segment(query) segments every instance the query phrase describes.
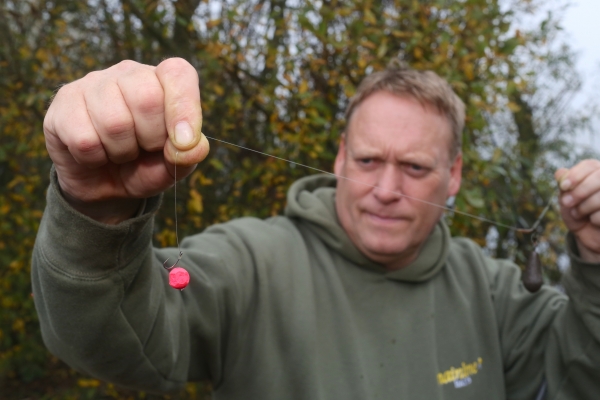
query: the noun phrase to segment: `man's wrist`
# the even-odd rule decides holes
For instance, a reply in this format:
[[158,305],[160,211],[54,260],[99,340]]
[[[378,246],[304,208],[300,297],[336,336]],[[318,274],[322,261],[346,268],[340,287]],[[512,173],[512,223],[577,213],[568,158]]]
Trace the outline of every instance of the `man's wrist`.
[[75,198],[67,193],[61,190],[62,196],[74,209],[92,219],[101,223],[111,225],[116,225],[129,219],[135,217],[138,213],[140,208],[144,203],[143,199],[126,198],[122,199],[115,199],[91,202],[85,202]]
[[575,240],[578,252],[581,259],[586,262],[591,263],[600,263],[600,254],[593,251],[589,249],[584,245],[576,238]]

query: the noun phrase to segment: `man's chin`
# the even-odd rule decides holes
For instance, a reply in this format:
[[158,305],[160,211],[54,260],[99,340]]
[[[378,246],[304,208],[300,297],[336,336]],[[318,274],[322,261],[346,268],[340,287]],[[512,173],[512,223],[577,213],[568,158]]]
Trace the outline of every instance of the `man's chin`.
[[378,245],[372,246],[365,246],[361,251],[371,260],[386,266],[386,268],[396,265],[404,266],[409,264],[415,258],[410,250],[405,246],[399,246],[397,242],[388,246],[382,246],[380,242]]

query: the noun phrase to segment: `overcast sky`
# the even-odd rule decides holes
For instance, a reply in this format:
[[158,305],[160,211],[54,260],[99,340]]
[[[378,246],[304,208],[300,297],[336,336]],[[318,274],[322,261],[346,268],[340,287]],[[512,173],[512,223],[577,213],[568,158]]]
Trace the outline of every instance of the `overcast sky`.
[[[579,52],[578,64],[578,68],[584,79],[584,90],[577,103],[580,106],[585,106],[585,99],[591,96],[597,97],[596,93],[600,92],[600,46],[597,41],[600,37],[600,25],[598,22],[600,15],[600,0],[572,0],[572,5],[567,11],[563,19],[563,27],[570,38],[572,47]],[[592,134],[588,134],[578,138],[578,145],[594,147],[600,154],[600,118],[597,118],[595,126],[597,130]]]

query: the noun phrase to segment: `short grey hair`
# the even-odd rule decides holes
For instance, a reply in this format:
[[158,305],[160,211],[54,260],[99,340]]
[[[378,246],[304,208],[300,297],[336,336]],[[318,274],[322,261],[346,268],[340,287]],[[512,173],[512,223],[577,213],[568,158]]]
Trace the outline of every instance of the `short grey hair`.
[[356,108],[368,97],[376,92],[383,91],[402,97],[409,97],[415,99],[424,106],[432,107],[449,121],[452,135],[452,142],[450,152],[452,160],[460,153],[462,146],[462,133],[465,121],[465,106],[463,102],[453,90],[448,82],[432,71],[419,71],[410,68],[403,62],[395,58],[385,70],[370,74],[361,82],[355,94],[350,100],[345,115],[348,124]]

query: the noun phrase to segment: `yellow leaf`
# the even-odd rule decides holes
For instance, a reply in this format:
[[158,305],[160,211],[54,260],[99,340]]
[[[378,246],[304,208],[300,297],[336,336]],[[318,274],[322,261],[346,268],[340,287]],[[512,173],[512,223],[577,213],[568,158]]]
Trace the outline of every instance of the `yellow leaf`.
[[413,52],[415,59],[421,59],[423,56],[423,51],[420,47],[416,47],[413,51]]
[[13,331],[18,332],[24,332],[25,324],[23,320],[23,319],[18,318],[13,322],[12,327]]
[[510,100],[507,105],[511,112],[517,112],[521,110],[521,108],[515,103],[511,101]]
[[188,208],[190,212],[197,213],[202,213],[203,209],[203,201],[202,196],[197,190],[193,189],[191,190],[190,191],[190,198],[188,201]]
[[301,94],[305,93],[308,89],[308,84],[306,80],[302,80],[298,88],[299,93]]
[[208,186],[213,184],[213,180],[204,176],[205,175],[200,175],[199,177],[200,185],[204,186]]
[[18,176],[8,183],[6,187],[9,189],[13,189],[14,187],[20,183],[22,183],[24,180],[22,176]]
[[369,23],[374,25],[377,24],[377,20],[376,20],[375,16],[371,10],[367,9],[366,9],[364,14],[365,18],[365,21]]
[[410,38],[412,35],[410,33],[401,31],[402,30],[394,30],[391,32],[394,37],[399,38]]
[[17,271],[22,268],[23,264],[23,262],[18,260],[15,260],[9,264],[9,268],[10,268]]
[[222,96],[224,94],[224,90],[221,86],[217,85],[214,85],[214,89],[217,94],[217,95]]
[[207,29],[209,29],[213,28],[217,26],[221,23],[221,19],[215,19],[207,22],[206,25]]
[[44,49],[41,48],[37,50],[35,56],[39,62],[45,62],[49,60],[47,53]]
[[474,78],[474,71],[473,64],[468,62],[463,64],[463,70],[467,79],[469,80],[473,80]]
[[372,42],[367,40],[364,40],[360,42],[363,46],[373,50],[377,48],[376,44]]
[[78,379],[78,386],[84,388],[94,388],[99,386],[101,382],[95,379],[88,379],[80,378],[82,379]]

